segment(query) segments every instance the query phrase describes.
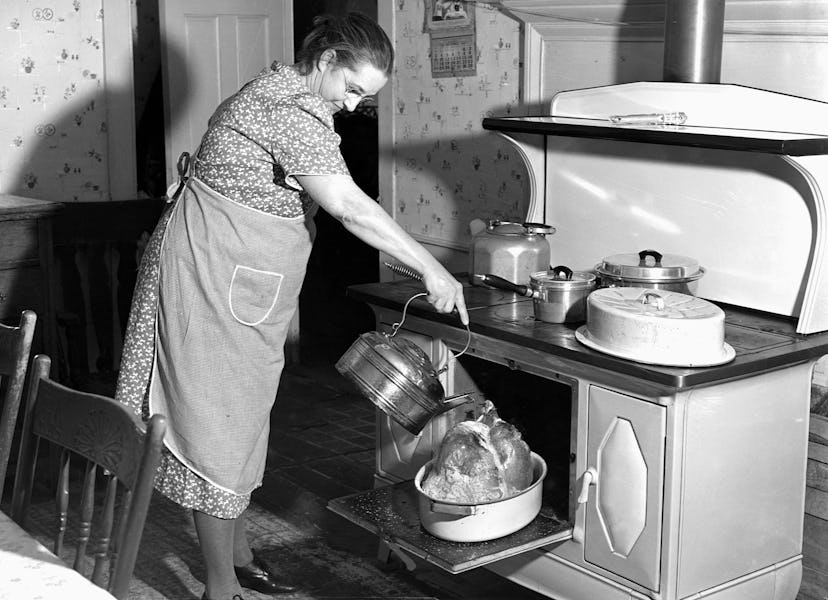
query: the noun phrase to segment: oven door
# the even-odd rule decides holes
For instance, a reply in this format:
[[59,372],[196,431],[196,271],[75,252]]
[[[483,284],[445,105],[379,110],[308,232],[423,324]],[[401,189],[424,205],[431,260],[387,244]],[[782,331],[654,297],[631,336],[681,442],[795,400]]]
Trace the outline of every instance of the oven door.
[[[383,466],[376,481],[383,487],[331,500],[328,505],[329,509],[379,536],[380,540],[452,573],[459,573],[538,548],[552,545],[571,539],[573,534],[573,498],[570,492],[574,478],[574,454],[576,443],[573,437],[577,400],[577,382],[561,376],[551,378],[503,364],[503,358],[482,348],[475,348],[476,356],[462,356],[448,363],[446,387],[449,393],[473,392],[494,402],[501,417],[516,425],[531,448],[545,458],[548,467],[540,514],[525,527],[504,537],[482,542],[464,542],[446,541],[432,535],[421,526],[418,493],[412,479],[420,465],[433,456],[445,432],[462,417],[453,411],[434,418],[428,425],[423,442],[431,440],[431,448],[421,448],[404,461],[399,452],[400,445],[379,444],[377,466]],[[438,340],[416,335],[410,337],[431,355],[445,351]],[[378,429],[380,441],[389,424],[388,417],[379,412]]]
[[379,536],[381,540],[392,546],[396,546],[451,573],[459,573],[537,548],[572,539],[572,522],[559,519],[553,511],[541,509],[540,513],[529,525],[514,533],[491,541],[463,543],[442,540],[426,532],[420,524],[417,493],[413,481],[407,481],[331,500],[328,505],[329,509]]

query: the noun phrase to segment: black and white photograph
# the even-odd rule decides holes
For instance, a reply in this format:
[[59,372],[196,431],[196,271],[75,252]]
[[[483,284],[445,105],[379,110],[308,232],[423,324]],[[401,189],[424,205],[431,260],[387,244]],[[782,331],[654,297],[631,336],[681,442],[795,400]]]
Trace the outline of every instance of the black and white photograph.
[[828,0],[50,0],[0,0],[0,600],[828,600]]

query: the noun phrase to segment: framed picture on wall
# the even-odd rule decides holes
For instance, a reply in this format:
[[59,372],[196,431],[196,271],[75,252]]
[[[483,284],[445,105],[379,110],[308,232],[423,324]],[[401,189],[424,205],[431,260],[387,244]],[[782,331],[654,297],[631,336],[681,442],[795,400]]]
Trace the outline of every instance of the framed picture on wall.
[[464,0],[425,0],[425,18],[424,27],[426,32],[433,34],[443,33],[455,35],[474,32],[475,9],[472,3]]

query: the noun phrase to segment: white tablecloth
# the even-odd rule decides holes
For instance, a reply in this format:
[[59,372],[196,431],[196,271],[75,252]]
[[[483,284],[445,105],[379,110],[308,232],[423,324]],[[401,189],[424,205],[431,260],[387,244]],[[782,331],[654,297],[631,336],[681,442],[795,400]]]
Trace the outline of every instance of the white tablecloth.
[[65,600],[77,598],[87,600],[113,600],[113,596],[87,579],[67,565],[19,526],[7,515],[0,511],[0,600]]

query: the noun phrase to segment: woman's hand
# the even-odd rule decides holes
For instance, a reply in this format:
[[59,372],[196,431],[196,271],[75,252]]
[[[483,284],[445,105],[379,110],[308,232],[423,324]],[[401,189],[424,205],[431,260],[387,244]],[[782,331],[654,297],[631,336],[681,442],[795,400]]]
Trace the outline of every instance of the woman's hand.
[[463,293],[463,285],[438,263],[433,268],[429,268],[423,274],[422,281],[428,293],[427,300],[440,312],[447,313],[451,312],[456,308],[463,325],[468,325],[469,320]]

